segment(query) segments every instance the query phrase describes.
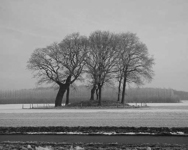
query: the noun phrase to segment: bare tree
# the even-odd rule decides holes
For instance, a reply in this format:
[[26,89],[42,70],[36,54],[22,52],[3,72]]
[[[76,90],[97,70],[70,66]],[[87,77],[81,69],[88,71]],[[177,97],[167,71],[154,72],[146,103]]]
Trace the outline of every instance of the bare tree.
[[144,84],[144,81],[151,81],[154,74],[152,68],[152,67],[154,63],[154,59],[148,54],[148,50],[145,44],[142,43],[136,35],[137,34],[129,33],[124,33],[119,35],[119,48],[118,46],[119,56],[118,67],[115,67],[119,69],[118,74],[120,80],[119,81],[119,88],[120,88],[122,83],[121,82],[123,79],[123,87],[121,103],[124,104],[125,102],[125,94],[126,84],[129,83],[134,83],[138,85]]
[[83,68],[85,64],[85,61],[84,61],[87,49],[87,38],[83,36],[81,36],[77,33],[68,36],[59,44],[55,43],[45,48],[37,49],[33,52],[29,61],[27,67],[35,72],[34,78],[35,77],[39,78],[38,83],[55,83],[59,86],[59,90],[56,97],[55,103],[55,107],[60,106],[61,106],[63,97],[66,90],[67,90],[67,95],[66,104],[70,103],[69,102],[69,88],[71,84],[79,78],[82,72]]
[[117,101],[119,102],[120,101],[121,91],[123,76],[123,71],[120,63],[117,61],[116,66],[116,71],[117,69],[116,76],[117,77],[115,77],[118,82],[118,96]]
[[107,32],[95,31],[97,32],[92,33],[89,38],[89,53],[88,53],[86,62],[87,70],[86,72],[90,75],[93,80],[93,88],[91,92],[91,95],[96,90],[95,86],[97,85],[99,93],[99,101],[98,105],[101,105],[101,98],[102,88],[105,83],[110,81],[113,77],[113,73],[117,54],[116,50],[117,44],[117,39],[115,35],[111,33]]
[[[62,66],[60,54],[60,49],[58,44],[56,43],[55,43],[51,45],[46,47],[47,48],[40,48],[35,50],[32,54],[28,62],[28,63],[27,67],[35,72],[35,73],[34,77],[38,78],[38,84],[45,83],[54,83],[54,82],[60,86],[59,91],[56,98],[56,101],[61,97],[62,99],[62,92],[66,84],[69,82],[70,78],[67,78],[67,80],[65,80],[65,76],[63,70],[64,66]],[[57,103],[54,105],[58,107]]]
[[[96,96],[98,92],[95,90],[99,89],[97,87],[97,63],[93,62],[92,62],[90,58],[91,58],[89,53],[88,52],[87,60],[88,61],[86,61],[88,65],[87,66],[87,70],[84,72],[88,73],[87,76],[90,80],[89,79],[89,83],[91,88],[91,93],[90,100],[92,101],[94,100],[94,96],[96,92]],[[98,97],[97,98],[98,100]]]
[[66,104],[69,104],[69,86],[77,80],[81,80],[81,76],[83,69],[85,65],[85,61],[88,48],[88,41],[87,37],[83,36],[80,36],[79,33],[75,33],[68,36],[59,44],[61,51],[62,60],[61,62],[65,69],[64,71],[67,76],[71,76],[69,77],[73,79],[68,83],[67,91],[67,95]]

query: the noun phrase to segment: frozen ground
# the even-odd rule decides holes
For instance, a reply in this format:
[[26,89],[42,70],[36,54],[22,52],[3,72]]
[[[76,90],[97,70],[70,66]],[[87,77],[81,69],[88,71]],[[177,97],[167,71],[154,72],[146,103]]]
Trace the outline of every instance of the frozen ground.
[[[138,127],[142,126],[155,127],[187,127],[188,123],[188,101],[182,101],[182,103],[172,103],[174,104],[169,103],[165,104],[166,103],[159,103],[161,104],[156,103],[148,104],[149,108],[113,109],[22,109],[22,105],[0,105],[0,126],[133,126]],[[29,108],[29,105],[24,105],[25,108]]]

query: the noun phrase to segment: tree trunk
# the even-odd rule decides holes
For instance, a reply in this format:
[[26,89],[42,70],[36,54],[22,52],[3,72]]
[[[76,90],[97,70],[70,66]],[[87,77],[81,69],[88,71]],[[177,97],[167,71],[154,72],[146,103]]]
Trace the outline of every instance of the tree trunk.
[[122,98],[121,103],[124,104],[125,102],[125,96],[126,84],[126,77],[125,75],[123,85]]
[[96,100],[99,100],[99,91],[98,93],[99,89],[97,87],[95,91],[96,91]]
[[71,75],[69,75],[66,80],[65,86],[66,84],[67,88],[66,90],[67,90],[66,96],[66,100],[65,105],[68,105],[69,103],[69,97],[70,89]]
[[59,86],[59,90],[56,97],[55,103],[55,107],[61,106],[63,97],[65,92],[67,88],[65,84],[62,84]]
[[68,105],[69,103],[69,96],[70,90],[70,86],[68,86],[66,96],[66,100],[65,105]]
[[99,98],[98,101],[99,99],[98,103],[99,101],[98,105],[101,106],[101,99],[102,87],[99,83],[98,85],[99,94]]
[[[59,90],[56,97],[55,103],[55,107],[61,106],[63,97],[65,92],[66,92],[67,88],[69,88],[71,79],[71,75],[69,75],[66,80],[66,83],[64,84],[58,81],[57,82],[58,86],[59,84]],[[68,94],[69,96],[69,91]]]
[[121,87],[122,76],[119,81],[118,92],[118,98],[117,100],[119,103],[120,99]]
[[96,88],[96,86],[95,84],[91,90],[91,95],[90,99],[91,101],[94,100],[94,96]]

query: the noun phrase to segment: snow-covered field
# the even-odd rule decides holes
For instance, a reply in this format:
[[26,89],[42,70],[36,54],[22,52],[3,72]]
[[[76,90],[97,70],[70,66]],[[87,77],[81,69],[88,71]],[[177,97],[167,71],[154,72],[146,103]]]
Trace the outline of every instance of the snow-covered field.
[[[138,127],[142,126],[155,127],[188,127],[188,101],[182,101],[182,103],[156,103],[146,104],[151,107],[143,108],[116,109],[22,109],[22,105],[18,104],[10,105],[11,104],[5,105],[0,105],[0,126],[133,126]],[[24,105],[24,108],[29,108],[29,105]],[[34,106],[37,106],[36,103]],[[39,106],[43,105],[38,105]]]

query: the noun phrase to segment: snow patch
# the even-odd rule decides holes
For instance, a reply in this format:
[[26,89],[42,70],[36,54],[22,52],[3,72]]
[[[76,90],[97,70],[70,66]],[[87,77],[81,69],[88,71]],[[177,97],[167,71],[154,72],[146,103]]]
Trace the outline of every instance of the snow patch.
[[[8,134],[24,134],[37,135],[41,135],[39,134],[43,135],[47,134],[54,135],[110,135],[108,136],[113,135],[160,135],[163,133],[157,133],[141,132],[121,132],[123,133],[119,132],[121,133],[117,132],[119,133],[115,132],[89,132],[91,133],[87,132],[12,132]],[[186,134],[183,132],[169,132],[169,135],[186,135],[184,136],[188,135],[188,134]]]
[[175,135],[187,135],[183,132],[170,132],[170,134]]
[[25,134],[67,134],[74,135],[78,135],[82,134],[86,135],[89,133],[75,132],[28,132]]

